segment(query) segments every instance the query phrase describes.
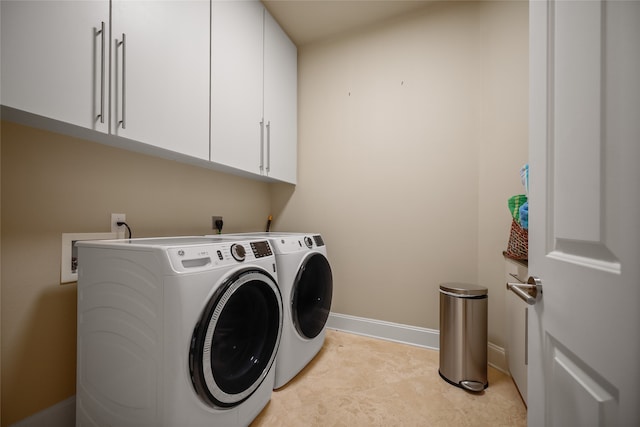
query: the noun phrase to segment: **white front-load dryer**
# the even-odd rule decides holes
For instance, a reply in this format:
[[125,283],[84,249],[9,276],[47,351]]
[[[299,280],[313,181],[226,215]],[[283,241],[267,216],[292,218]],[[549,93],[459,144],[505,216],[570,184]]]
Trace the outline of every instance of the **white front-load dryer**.
[[76,426],[248,426],[270,400],[275,378],[274,363],[282,332],[283,308],[277,281],[277,268],[270,242],[266,239],[239,239],[231,241],[207,237],[166,238],[79,242]]
[[272,246],[278,268],[277,278],[283,299],[284,317],[282,336],[276,361],[275,389],[280,388],[289,382],[312,360],[322,347],[325,339],[326,325],[330,312],[333,292],[333,280],[325,243],[321,235],[316,233],[288,233],[267,232],[263,233],[230,234],[221,236],[228,239],[245,238],[249,236],[268,239]]

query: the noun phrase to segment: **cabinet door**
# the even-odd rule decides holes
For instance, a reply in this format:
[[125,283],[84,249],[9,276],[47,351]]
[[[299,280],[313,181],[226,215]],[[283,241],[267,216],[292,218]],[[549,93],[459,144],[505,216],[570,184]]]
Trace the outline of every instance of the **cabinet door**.
[[[1,78],[1,101],[3,105],[91,129],[107,132],[108,127],[107,112],[107,78],[109,11],[109,1],[3,1],[1,3],[1,49],[2,53]],[[104,123],[100,121],[101,105],[104,110]],[[105,52],[103,63],[102,46],[103,36]],[[105,32],[100,32],[104,23]]]
[[112,88],[111,132],[116,135],[197,158],[209,160],[209,74],[210,2],[205,0],[172,0],[164,1],[112,0],[112,38],[111,42]]
[[264,150],[262,135],[264,129],[262,122],[263,101],[262,97],[263,77],[263,17],[264,7],[257,1],[220,2],[215,0],[212,4],[211,78],[211,161],[257,174],[261,174],[264,166],[260,152]]
[[290,183],[296,183],[297,161],[297,50],[295,46],[269,13],[265,11],[264,50],[264,116],[267,126],[265,170],[267,175],[273,178]]

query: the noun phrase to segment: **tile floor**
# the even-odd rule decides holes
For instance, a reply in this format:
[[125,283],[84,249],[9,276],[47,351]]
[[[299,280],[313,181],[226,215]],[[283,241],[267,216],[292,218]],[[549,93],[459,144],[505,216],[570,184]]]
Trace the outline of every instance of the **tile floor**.
[[526,426],[526,408],[511,378],[490,366],[488,372],[489,387],[483,392],[474,394],[448,384],[438,374],[439,352],[433,350],[335,331],[328,329],[324,347],[307,367],[287,385],[274,392],[270,402],[250,426],[254,427],[287,426],[343,426],[347,427],[370,426]]

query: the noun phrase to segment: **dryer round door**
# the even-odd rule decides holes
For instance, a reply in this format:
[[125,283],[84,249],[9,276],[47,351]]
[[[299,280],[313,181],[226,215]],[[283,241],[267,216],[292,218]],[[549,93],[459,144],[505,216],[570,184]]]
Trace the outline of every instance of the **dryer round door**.
[[305,259],[298,271],[293,287],[291,305],[292,318],[295,329],[303,338],[312,339],[319,335],[325,326],[330,312],[333,288],[331,268],[326,257],[320,253],[314,253]]
[[213,295],[206,305],[194,330],[191,342],[189,361],[192,383],[199,397],[209,406],[226,408],[235,406],[248,398],[260,385],[267,375],[274,361],[281,336],[282,322],[282,303],[279,290],[275,282],[268,273],[255,269],[250,269],[239,272],[228,279]]

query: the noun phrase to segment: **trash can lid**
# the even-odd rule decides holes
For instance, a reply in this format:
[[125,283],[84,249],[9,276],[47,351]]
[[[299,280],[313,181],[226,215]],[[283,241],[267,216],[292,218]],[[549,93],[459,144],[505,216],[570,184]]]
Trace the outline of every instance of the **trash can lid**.
[[488,289],[485,287],[473,284],[461,283],[445,283],[440,285],[440,290],[448,293],[455,294],[463,296],[480,296],[487,295]]

